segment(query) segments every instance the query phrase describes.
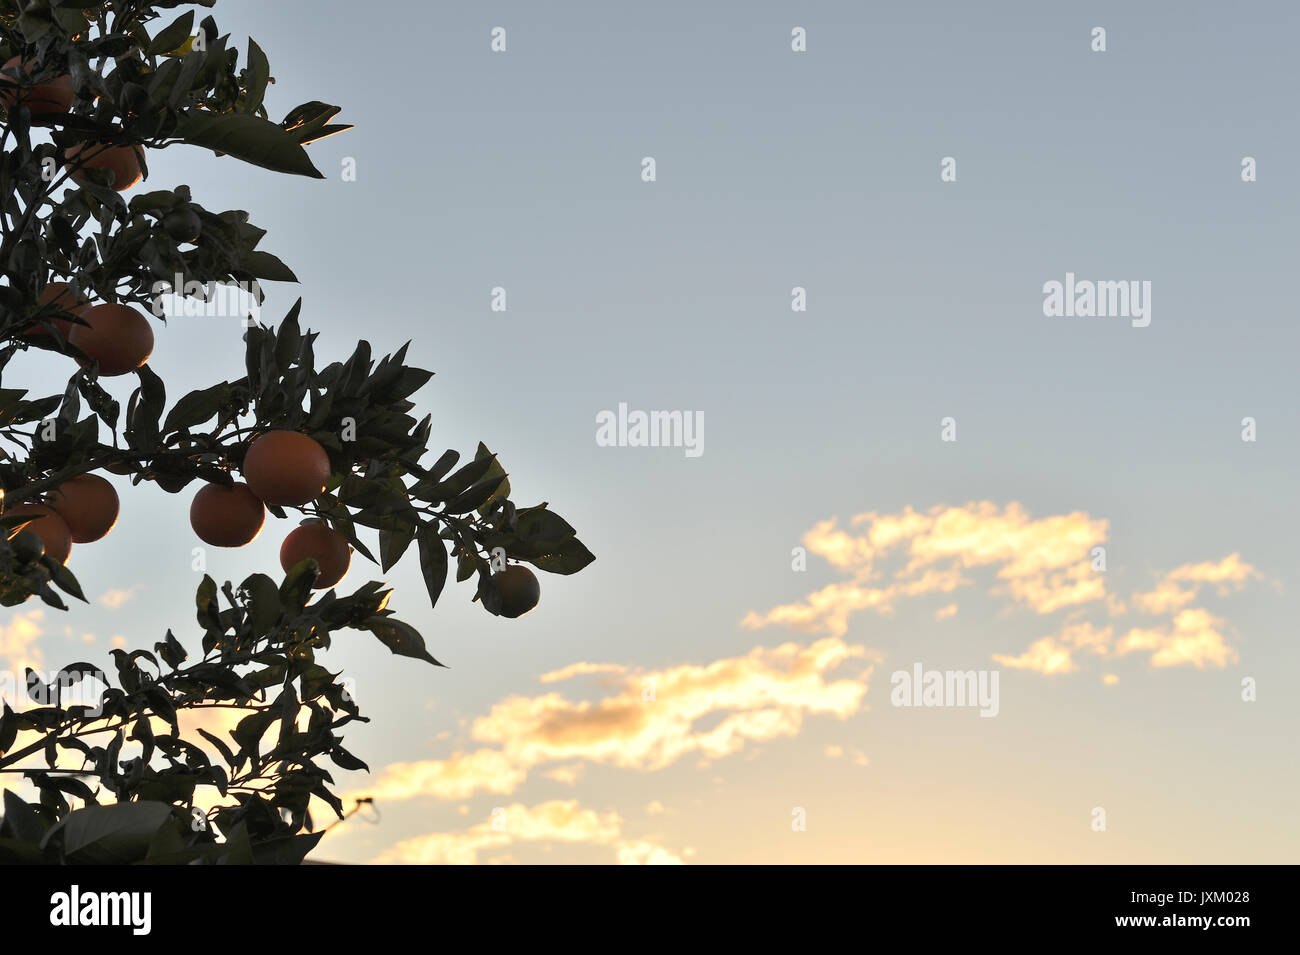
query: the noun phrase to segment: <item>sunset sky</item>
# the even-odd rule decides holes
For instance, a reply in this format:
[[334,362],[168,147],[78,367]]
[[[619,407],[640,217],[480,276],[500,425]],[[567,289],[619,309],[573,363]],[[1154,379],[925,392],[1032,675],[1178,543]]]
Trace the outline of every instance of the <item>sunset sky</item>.
[[[347,744],[374,772],[336,774],[342,794],[376,798],[378,821],[358,815],[328,835],[315,855],[342,862],[481,863],[1246,863],[1294,861],[1300,848],[1297,791],[1300,416],[1295,401],[1294,215],[1298,207],[1293,4],[1094,3],[1073,12],[1040,3],[747,4],[732,11],[674,1],[615,10],[602,3],[383,4],[357,24],[355,3],[221,0],[214,16],[244,51],[250,33],[272,60],[271,117],[312,99],[338,104],[355,130],[309,147],[326,181],[293,180],[184,146],[150,156],[151,185],[188,184],[207,209],[245,208],[302,284],[270,286],[262,321],[274,325],[300,294],[320,365],[348,356],[359,337],[438,374],[413,400],[434,419],[434,448],[498,450],[520,505],[550,501],[599,558],[577,577],[542,576],[541,606],[518,621],[490,617],[454,582],[431,612],[413,553],[390,574],[397,613],[421,629],[444,670],[392,655],[367,633],[340,633],[326,663],[350,677],[370,725],[348,727]],[[116,478],[123,516],[107,542],[76,547],[70,562],[92,601],[65,614],[32,603],[0,612],[0,666],[106,662],[115,639],[150,647],[169,628],[196,646],[188,489],[175,497]],[[178,317],[159,333],[152,363],[171,395],[244,374],[238,320]],[[1070,274],[1093,281],[1151,281],[1151,320],[1045,317],[1043,285]],[[702,449],[598,446],[597,415],[620,406],[703,415]],[[999,708],[892,706],[891,673],[998,670]],[[217,580],[273,572],[285,528],[270,525],[248,549],[208,554]],[[5,387],[62,390],[67,360],[43,356],[6,374]],[[344,586],[385,577],[358,556]],[[792,28],[807,28],[807,53],[791,51]],[[492,288],[507,289],[508,311],[490,311]],[[957,181],[940,182],[942,158],[956,158]],[[1258,181],[1242,182],[1242,158],[1257,159]],[[507,29],[507,52],[490,51],[495,26]],[[807,312],[791,311],[793,288],[807,289]],[[1107,29],[1107,52],[1091,51],[1096,26]]]

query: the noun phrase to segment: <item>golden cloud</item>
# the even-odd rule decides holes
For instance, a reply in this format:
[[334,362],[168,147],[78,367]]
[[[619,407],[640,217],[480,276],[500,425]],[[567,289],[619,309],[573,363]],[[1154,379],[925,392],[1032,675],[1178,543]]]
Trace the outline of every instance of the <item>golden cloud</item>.
[[542,675],[538,678],[540,682],[545,683],[561,682],[577,676],[601,673],[626,673],[626,667],[617,664],[578,662],[557,670]]
[[[964,575],[979,568],[994,569],[995,579],[988,591],[1044,616],[1068,609],[1073,618],[1094,610],[1116,619],[1134,611],[1154,615],[1172,615],[1171,626],[1134,628],[1118,639],[1115,627],[1071,619],[1056,633],[1037,640],[1020,655],[996,653],[992,658],[1007,666],[1051,675],[1078,670],[1078,653],[1106,657],[1147,651],[1153,666],[1225,666],[1238,658],[1222,634],[1222,622],[1192,605],[1204,586],[1215,586],[1222,595],[1239,589],[1260,573],[1235,552],[1221,560],[1185,564],[1161,576],[1152,590],[1133,594],[1128,604],[1107,590],[1107,575],[1093,566],[1093,551],[1107,540],[1108,522],[1079,511],[1033,519],[1016,501],[1002,507],[984,500],[959,507],[939,505],[922,514],[909,507],[892,516],[872,512],[856,515],[845,530],[833,519],[819,522],[803,537],[806,545],[851,579],[829,584],[796,602],[746,614],[739,623],[750,630],[775,625],[845,637],[852,615],[865,610],[891,615],[901,600],[931,594],[948,594],[973,582]],[[937,621],[956,614],[957,604],[946,603],[933,613]],[[881,568],[883,558],[897,558],[891,575]]]
[[554,842],[583,843],[614,848],[618,864],[682,864],[681,858],[649,840],[624,838],[621,830],[622,820],[616,812],[601,813],[582,808],[576,800],[546,802],[530,808],[518,803],[494,809],[490,820],[457,832],[428,834],[401,841],[384,852],[374,862],[382,864],[476,864],[481,853],[501,849],[522,842]]
[[1135,652],[1149,652],[1151,665],[1159,668],[1182,665],[1191,665],[1203,670],[1208,664],[1222,668],[1238,660],[1238,653],[1227,644],[1221,630],[1225,623],[1203,609],[1195,608],[1179,612],[1174,618],[1172,628],[1147,629],[1133,628],[1119,642],[1117,650],[1120,655]]
[[1073,660],[1071,649],[1051,637],[1045,637],[1036,641],[1023,653],[1017,656],[994,654],[992,659],[1008,667],[1031,670],[1046,675],[1062,674],[1076,671],[1078,667]]
[[1243,588],[1250,579],[1261,576],[1255,568],[1242,560],[1239,554],[1235,552],[1219,561],[1185,564],[1164,575],[1153,590],[1133,595],[1133,601],[1138,610],[1151,615],[1164,615],[1181,609],[1198,597],[1202,585],[1215,583],[1220,594],[1226,594]]
[[[865,649],[826,637],[809,645],[786,643],[776,647],[757,647],[743,656],[628,675],[614,692],[601,699],[572,701],[557,693],[506,698],[472,723],[471,736],[485,747],[441,759],[388,765],[362,794],[389,801],[427,795],[438,799],[463,799],[477,792],[509,793],[522,784],[531,768],[557,763],[569,770],[586,762],[639,770],[659,770],[687,756],[706,763],[740,751],[750,744],[799,733],[806,715],[825,715],[845,719],[862,709],[871,670],[869,665],[852,678],[833,679],[829,676],[841,663],[867,655]],[[697,724],[714,716],[722,717],[707,730]]]
[[44,610],[38,608],[29,611],[17,613],[8,625],[0,624],[0,659],[6,667],[12,670],[21,677],[27,667],[38,670],[42,667],[43,659],[40,649],[35,645],[44,632],[43,628]]
[[[752,629],[778,624],[804,631],[846,635],[850,616],[862,610],[891,613],[898,598],[938,592],[949,593],[972,582],[961,572],[977,568],[995,568],[1001,592],[1041,614],[1106,599],[1105,577],[1091,570],[1091,549],[1106,540],[1108,523],[1081,512],[1033,519],[1014,501],[1003,509],[988,500],[959,507],[937,505],[924,515],[909,508],[896,515],[860,514],[851,519],[852,533],[836,526],[835,519],[820,522],[804,536],[804,544],[835,567],[850,574],[852,581],[831,584],[795,603],[775,607],[765,613],[749,612],[740,625]],[[904,562],[889,582],[883,582],[876,563],[895,551]]]

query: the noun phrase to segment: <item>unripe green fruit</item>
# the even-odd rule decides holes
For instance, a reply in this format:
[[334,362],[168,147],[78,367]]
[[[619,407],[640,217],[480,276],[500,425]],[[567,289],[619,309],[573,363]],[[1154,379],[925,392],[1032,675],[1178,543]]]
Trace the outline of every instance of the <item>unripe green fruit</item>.
[[24,529],[14,536],[11,543],[15,556],[21,563],[28,564],[37,562],[45,553],[45,546],[42,538],[33,531]]
[[167,213],[162,220],[164,230],[170,238],[180,243],[195,242],[201,233],[201,221],[198,215],[192,209],[182,208]]
[[493,576],[501,599],[501,608],[500,615],[509,618],[516,618],[528,612],[538,605],[540,597],[540,585],[535,575],[527,568],[517,564],[509,566],[505,571]]

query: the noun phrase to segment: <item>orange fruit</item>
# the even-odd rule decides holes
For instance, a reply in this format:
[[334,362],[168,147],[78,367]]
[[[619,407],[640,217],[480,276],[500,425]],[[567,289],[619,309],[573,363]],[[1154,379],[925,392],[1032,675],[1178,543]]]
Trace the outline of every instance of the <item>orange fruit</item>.
[[48,505],[63,518],[71,533],[72,542],[89,543],[103,538],[114,526],[119,514],[119,498],[112,484],[98,475],[87,473],[70,478],[57,487],[47,498]]
[[206,543],[221,547],[242,547],[255,539],[264,524],[265,510],[261,501],[241,482],[236,482],[229,488],[210,483],[201,488],[194,497],[190,510],[190,522],[197,536]]
[[298,563],[309,558],[315,559],[319,567],[319,572],[312,589],[325,589],[333,586],[341,580],[349,568],[351,549],[345,536],[319,522],[310,522],[297,527],[285,538],[280,551],[280,563],[286,574]]
[[[38,305],[42,307],[55,305],[64,311],[79,315],[84,311],[90,299],[79,293],[74,294],[69,284],[62,282],[50,282],[42,291],[38,297]],[[52,317],[52,321],[63,337],[65,341],[69,338],[74,323],[57,315]],[[29,337],[48,336],[48,329],[40,324],[34,324],[22,333]]]
[[154,335],[149,321],[137,310],[125,305],[106,303],[88,308],[79,315],[89,324],[72,326],[68,341],[91,358],[98,361],[101,375],[110,377],[123,375],[133,371],[145,364],[152,353],[154,342]]
[[330,475],[331,468],[327,453],[321,445],[309,436],[295,431],[274,430],[262,434],[253,441],[245,456],[242,469],[251,491],[267,504],[301,506],[318,496],[324,489]]
[[[70,112],[74,99],[74,92],[70,76],[66,74],[54,76],[24,91],[17,89],[18,83],[11,75],[0,74],[0,99],[7,110],[12,110],[18,101],[25,103],[33,117]],[[3,69],[7,71],[19,67],[22,58],[15,56],[5,63]],[[30,75],[36,69],[35,60],[28,60],[19,71]]]
[[504,571],[493,576],[502,601],[501,617],[516,618],[528,612],[537,606],[540,598],[540,584],[532,571],[521,565],[516,564],[509,567]]
[[[110,170],[113,174],[112,187],[117,192],[126,191],[141,181],[143,176],[142,165],[145,150],[140,145],[116,146],[100,143],[80,143],[66,149],[67,168],[78,170],[72,172],[73,180],[82,181],[78,171],[85,168]],[[79,159],[84,149],[86,157]]]
[[46,556],[65,565],[71,550],[72,540],[71,533],[64,519],[49,507],[41,504],[28,503],[20,505],[11,512],[14,514],[35,517],[24,529],[35,533],[44,544]]

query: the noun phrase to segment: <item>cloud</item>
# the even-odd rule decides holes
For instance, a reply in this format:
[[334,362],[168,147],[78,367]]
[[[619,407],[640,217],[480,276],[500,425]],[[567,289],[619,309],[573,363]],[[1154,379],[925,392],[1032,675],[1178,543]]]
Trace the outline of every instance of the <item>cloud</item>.
[[544,776],[567,785],[575,785],[585,769],[581,764],[576,764],[571,766],[561,766],[548,770],[543,773]]
[[0,624],[0,659],[6,668],[21,676],[27,667],[37,670],[42,669],[43,657],[39,648],[35,644],[43,634],[44,609],[38,608],[32,610],[15,614],[8,625]]
[[1235,552],[1219,561],[1185,564],[1163,575],[1153,590],[1133,595],[1132,599],[1135,607],[1142,612],[1152,615],[1162,615],[1180,610],[1197,598],[1203,585],[1214,584],[1221,596],[1242,589],[1249,580],[1261,576],[1255,568],[1242,560],[1239,554]]
[[1190,664],[1200,670],[1210,665],[1222,668],[1238,660],[1238,653],[1227,644],[1221,630],[1225,623],[1202,608],[1194,608],[1179,612],[1174,618],[1172,628],[1132,629],[1119,642],[1118,653],[1149,652],[1152,666],[1159,668]]
[[[1107,540],[1108,522],[1080,512],[1032,519],[1016,501],[1003,508],[986,501],[957,507],[940,505],[922,514],[909,507],[895,515],[859,514],[851,520],[852,532],[837,527],[835,519],[818,523],[802,538],[808,549],[851,577],[849,581],[833,583],[807,596],[802,602],[778,606],[764,613],[750,611],[740,625],[753,629],[778,624],[805,631],[844,636],[850,616],[865,609],[891,614],[899,598],[950,592],[972,583],[963,571],[993,568],[998,583],[993,590],[1041,614],[1106,600],[1105,578],[1091,568],[1091,549]],[[878,565],[887,557],[896,561],[891,575]]]
[[505,848],[523,842],[561,842],[612,847],[618,864],[683,864],[680,857],[649,840],[624,838],[622,831],[622,820],[616,812],[601,813],[581,807],[576,800],[560,801],[556,800],[529,807],[517,803],[494,810],[490,820],[458,832],[432,833],[401,841],[375,859],[375,863],[474,865],[482,852]]
[[600,673],[625,673],[627,668],[617,664],[581,662],[577,662],[561,669],[543,674],[538,678],[540,682],[545,683],[561,682],[576,676]]
[[1051,637],[1044,637],[1034,642],[1025,652],[1018,656],[994,654],[992,659],[1008,667],[1031,670],[1046,675],[1069,673],[1079,669],[1073,659],[1071,649]]
[[1224,667],[1237,661],[1239,655],[1227,642],[1222,631],[1226,623],[1199,607],[1177,612],[1168,627],[1134,627],[1118,637],[1113,626],[1097,627],[1087,622],[1067,624],[1058,635],[1041,638],[1017,657],[993,653],[993,659],[1007,666],[1035,671],[1046,675],[1072,672],[1079,669],[1074,656],[1075,651],[1085,651],[1104,657],[1148,652],[1151,665],[1157,668],[1190,665],[1203,670],[1206,666]]
[[136,586],[128,589],[111,589],[103,593],[100,597],[98,602],[102,605],[109,609],[118,609],[132,599],[140,587]]
[[[833,519],[819,522],[803,536],[803,544],[849,578],[829,584],[795,602],[745,614],[739,624],[751,630],[778,624],[802,631],[845,637],[852,615],[868,609],[887,616],[905,599],[949,593],[974,583],[967,575],[984,567],[994,572],[987,593],[1042,616],[1068,610],[1067,621],[1019,653],[992,653],[992,658],[1006,666],[1048,675],[1075,672],[1086,657],[1110,657],[1146,651],[1153,666],[1226,666],[1238,658],[1223,636],[1224,623],[1193,604],[1207,585],[1227,596],[1261,574],[1236,552],[1220,560],[1184,564],[1159,576],[1153,589],[1132,594],[1127,603],[1107,588],[1108,575],[1093,566],[1093,551],[1107,540],[1108,522],[1081,511],[1033,518],[1015,501],[1003,507],[986,501],[957,506],[938,505],[923,513],[909,507],[897,514],[862,513],[852,518],[846,530]],[[1141,625],[1124,632],[1118,622],[1131,613],[1171,617],[1168,625]],[[944,601],[932,614],[939,621],[956,615],[957,603]],[[1093,613],[1116,621],[1103,626],[1083,618]]]
[[829,675],[843,663],[866,655],[866,650],[829,637],[807,645],[790,642],[771,648],[758,646],[743,656],[722,659],[703,665],[685,665],[627,675],[605,698],[572,701],[558,693],[506,698],[472,723],[470,736],[483,747],[436,760],[389,764],[363,793],[384,801],[424,797],[461,800],[477,792],[510,793],[522,784],[532,768],[555,763],[571,768],[586,762],[642,771],[659,770],[689,756],[705,764],[739,752],[754,743],[798,734],[807,715],[847,718],[863,708],[871,666],[850,678],[834,679]]

